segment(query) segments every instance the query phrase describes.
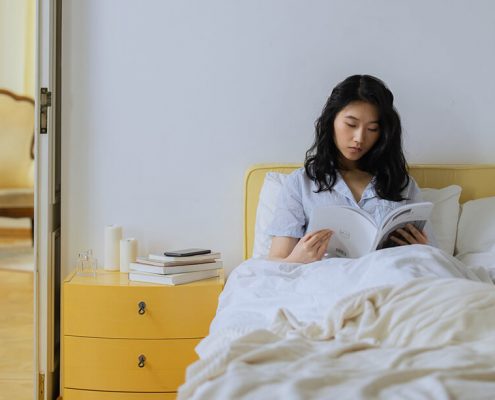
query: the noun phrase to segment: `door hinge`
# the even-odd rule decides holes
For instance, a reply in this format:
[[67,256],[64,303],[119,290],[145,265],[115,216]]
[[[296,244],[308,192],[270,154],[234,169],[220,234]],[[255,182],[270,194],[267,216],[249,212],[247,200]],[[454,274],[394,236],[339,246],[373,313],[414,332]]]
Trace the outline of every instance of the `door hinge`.
[[46,88],[41,88],[40,99],[40,134],[47,134],[47,121],[48,107],[51,107],[52,103],[52,93]]
[[45,375],[40,373],[39,376],[38,380],[39,384],[38,389],[38,400],[42,400],[44,399],[44,395]]

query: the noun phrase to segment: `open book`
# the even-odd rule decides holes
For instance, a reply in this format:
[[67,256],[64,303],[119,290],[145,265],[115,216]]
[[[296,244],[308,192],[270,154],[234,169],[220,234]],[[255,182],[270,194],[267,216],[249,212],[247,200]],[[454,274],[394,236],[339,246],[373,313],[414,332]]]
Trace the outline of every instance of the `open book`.
[[323,229],[329,229],[334,232],[330,240],[327,253],[329,257],[340,257],[355,258],[360,257],[374,250],[396,246],[390,237],[396,230],[410,224],[414,225],[418,230],[422,231],[433,209],[433,202],[423,202],[404,205],[391,211],[378,227],[371,215],[359,208],[347,206],[330,206],[314,209],[310,219],[307,232]]

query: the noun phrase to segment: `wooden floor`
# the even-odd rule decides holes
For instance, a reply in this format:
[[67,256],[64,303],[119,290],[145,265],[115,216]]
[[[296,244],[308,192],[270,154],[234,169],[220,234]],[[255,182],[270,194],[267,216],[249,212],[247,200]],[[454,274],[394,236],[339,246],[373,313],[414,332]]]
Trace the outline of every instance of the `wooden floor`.
[[[28,271],[21,271],[11,270],[9,265],[1,265],[12,260],[11,256],[6,261],[0,256],[0,400],[24,400],[33,399],[33,382],[34,336],[33,331],[34,321],[33,310],[34,306],[33,295],[33,273]],[[11,244],[17,240],[6,239]],[[5,238],[0,238],[0,242],[5,243]],[[0,247],[0,255],[2,250]]]

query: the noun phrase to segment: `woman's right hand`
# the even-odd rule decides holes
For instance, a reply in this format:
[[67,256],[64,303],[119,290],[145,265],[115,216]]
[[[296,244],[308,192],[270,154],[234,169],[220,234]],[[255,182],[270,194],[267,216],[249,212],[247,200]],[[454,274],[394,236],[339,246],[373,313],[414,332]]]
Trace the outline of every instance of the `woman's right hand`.
[[308,233],[299,240],[290,254],[283,261],[297,263],[308,263],[318,261],[322,259],[327,249],[329,241],[333,233],[333,231],[326,229],[321,230]]

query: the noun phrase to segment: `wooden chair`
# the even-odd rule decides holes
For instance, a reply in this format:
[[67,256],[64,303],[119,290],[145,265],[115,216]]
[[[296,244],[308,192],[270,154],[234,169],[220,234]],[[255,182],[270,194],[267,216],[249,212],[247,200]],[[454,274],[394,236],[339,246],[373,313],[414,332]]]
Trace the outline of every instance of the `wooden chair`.
[[21,218],[31,218],[31,236],[33,239],[34,219],[34,110],[34,100],[28,97],[17,95],[5,89],[0,89],[0,217]]

